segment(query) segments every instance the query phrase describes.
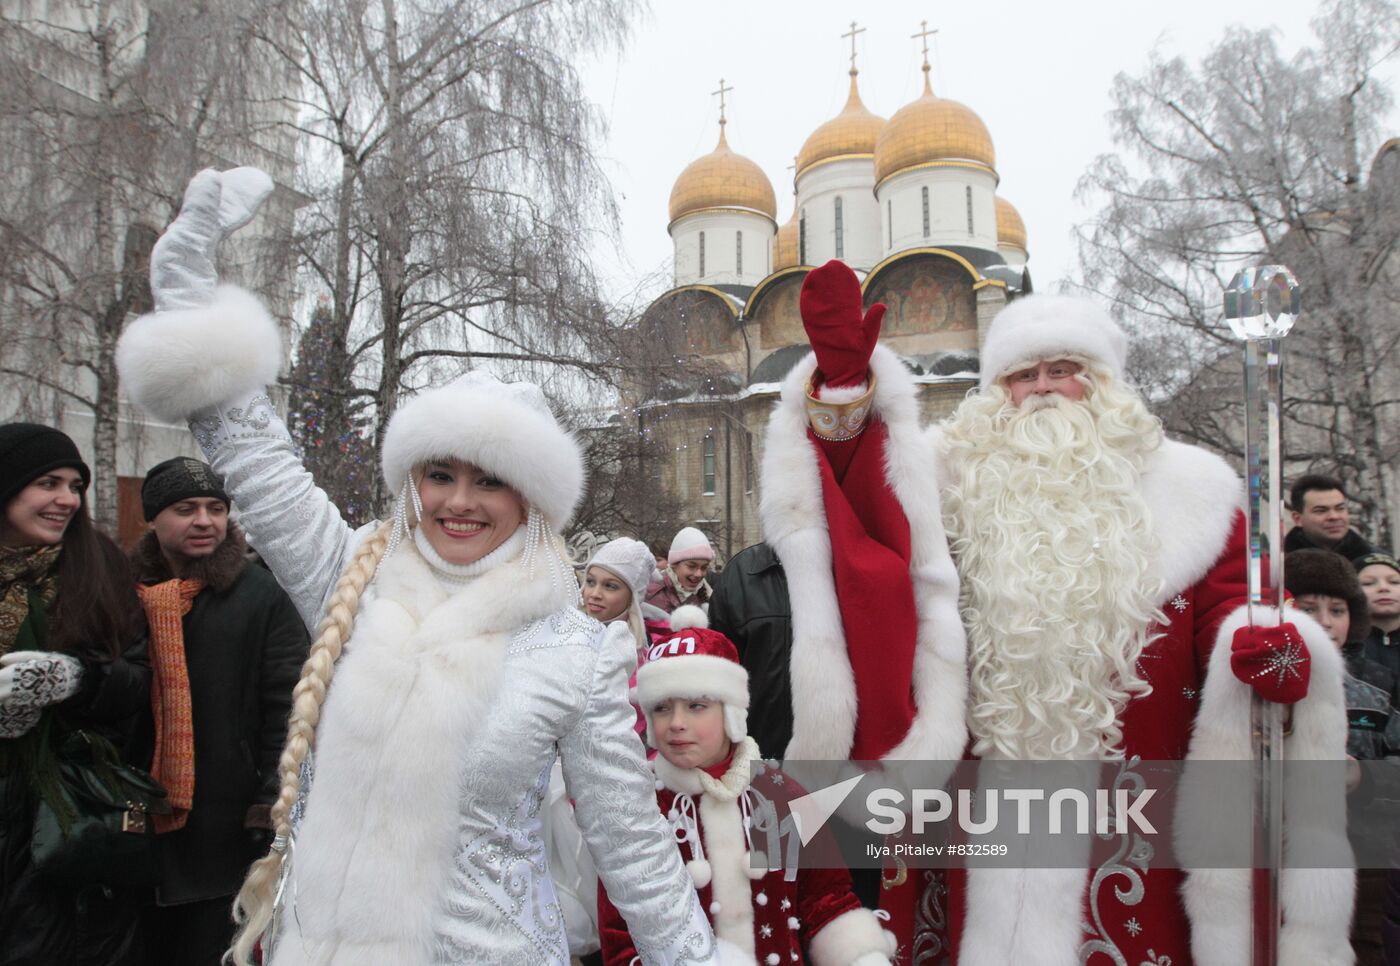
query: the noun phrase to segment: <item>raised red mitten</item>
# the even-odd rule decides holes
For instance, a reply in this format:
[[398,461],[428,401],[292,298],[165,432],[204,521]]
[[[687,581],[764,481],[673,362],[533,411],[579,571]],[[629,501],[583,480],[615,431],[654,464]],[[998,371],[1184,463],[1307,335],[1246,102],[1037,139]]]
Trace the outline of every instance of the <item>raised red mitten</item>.
[[1310,652],[1302,636],[1292,623],[1284,623],[1273,628],[1243,627],[1235,632],[1232,642],[1231,666],[1235,675],[1267,700],[1283,704],[1293,704],[1307,696],[1310,676]]
[[881,322],[886,307],[878,302],[862,314],[862,295],[858,278],[850,268],[840,261],[832,260],[806,275],[800,294],[800,314],[811,345],[816,353],[819,371],[816,383],[837,387],[857,385],[867,378],[870,357],[878,339]]

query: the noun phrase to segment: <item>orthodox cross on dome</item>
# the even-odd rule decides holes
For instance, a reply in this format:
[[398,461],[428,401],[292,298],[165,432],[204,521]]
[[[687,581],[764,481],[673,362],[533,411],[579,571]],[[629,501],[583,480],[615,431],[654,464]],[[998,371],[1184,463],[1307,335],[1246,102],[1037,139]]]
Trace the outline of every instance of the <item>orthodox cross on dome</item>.
[[866,32],[866,28],[857,28],[856,20],[850,23],[851,30],[841,35],[843,39],[849,37],[851,41],[851,52],[850,56],[851,62],[850,73],[853,75],[857,73],[855,62],[857,54],[856,49],[856,39],[859,33]]
[[725,110],[726,104],[725,95],[734,89],[732,85],[726,87],[724,79],[722,77],[719,82],[719,88],[714,92],[712,92],[712,96],[717,95],[720,99],[720,114],[719,123],[721,131],[721,141],[724,137],[724,127],[726,123]]
[[929,31],[926,20],[921,22],[921,31],[911,36],[911,39],[922,39],[922,55],[923,59],[922,70],[924,74],[925,86],[925,93],[931,93],[929,51],[928,38],[940,32],[936,29]]

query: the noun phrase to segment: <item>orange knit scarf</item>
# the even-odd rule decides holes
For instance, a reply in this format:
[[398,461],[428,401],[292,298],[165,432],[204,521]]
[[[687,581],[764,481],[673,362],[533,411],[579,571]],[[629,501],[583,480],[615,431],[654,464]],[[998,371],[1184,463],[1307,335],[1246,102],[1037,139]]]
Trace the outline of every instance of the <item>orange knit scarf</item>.
[[177,830],[185,825],[193,800],[195,769],[191,695],[186,660],[182,619],[190,611],[194,597],[205,587],[204,581],[172,579],[155,585],[139,585],[137,589],[148,617],[152,671],[151,697],[155,727],[155,748],[151,773],[167,790],[171,814],[153,816],[157,834]]

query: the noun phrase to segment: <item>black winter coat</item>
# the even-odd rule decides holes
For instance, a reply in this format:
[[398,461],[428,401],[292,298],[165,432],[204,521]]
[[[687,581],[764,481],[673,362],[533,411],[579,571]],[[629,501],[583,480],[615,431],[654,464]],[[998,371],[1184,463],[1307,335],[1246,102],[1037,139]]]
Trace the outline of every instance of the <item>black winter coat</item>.
[[[1388,632],[1373,624],[1361,646],[1366,659],[1387,669],[1392,675],[1390,693],[1392,705],[1400,706],[1400,631]],[[1380,686],[1384,685],[1380,682],[1372,681]]]
[[1287,553],[1301,549],[1320,549],[1329,550],[1344,557],[1349,561],[1361,556],[1374,552],[1374,548],[1353,529],[1349,529],[1343,539],[1334,547],[1322,547],[1313,542],[1300,527],[1294,527],[1285,535],[1284,548]]
[[[191,696],[195,752],[194,801],[185,827],[159,836],[161,868],[158,904],[169,905],[232,896],[240,887],[249,865],[264,854],[270,839],[267,811],[277,792],[277,763],[285,740],[293,690],[308,652],[308,632],[290,600],[268,571],[246,563],[242,539],[234,527],[214,558],[215,571],[201,574],[208,585],[196,597],[182,623]],[[146,534],[134,555],[139,578],[145,584],[171,579],[152,534]]]
[[[0,966],[136,966],[145,960],[139,929],[141,895],[128,891],[115,891],[96,884],[77,891],[48,884],[33,871],[30,858],[30,836],[36,803],[31,790],[0,775]],[[110,662],[85,661],[81,691],[57,707],[66,722],[109,739],[118,749],[128,745],[137,722],[149,709],[150,674],[144,636],[133,643],[120,658]]]
[[781,759],[791,738],[793,723],[789,663],[792,646],[791,610],[785,573],[775,551],[762,542],[738,552],[714,581],[709,613],[710,627],[726,635],[735,645],[749,676],[750,704],[747,727],[764,757]]

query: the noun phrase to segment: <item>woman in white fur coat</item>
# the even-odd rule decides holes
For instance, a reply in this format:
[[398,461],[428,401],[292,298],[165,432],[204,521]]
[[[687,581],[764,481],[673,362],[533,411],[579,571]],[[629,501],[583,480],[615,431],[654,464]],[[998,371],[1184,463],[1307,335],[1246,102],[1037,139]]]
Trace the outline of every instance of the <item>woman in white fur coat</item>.
[[208,461],[224,476],[251,540],[318,635],[296,690],[273,815],[277,836],[270,854],[252,867],[236,906],[242,925],[232,953],[244,965],[259,941],[270,966],[368,966],[455,963],[568,963],[563,919],[549,873],[539,820],[551,769],[558,757],[598,872],[644,945],[644,962],[713,962],[714,939],[660,816],[625,690],[635,646],[624,624],[606,628],[577,610],[578,592],[558,534],[580,496],[585,478],[579,448],[556,423],[538,387],[471,375],[405,402],[390,422],[383,447],[383,473],[396,499],[393,521],[352,530],[302,465],[263,387],[274,379],[282,358],[275,324],[254,298],[231,289],[214,290],[214,252],[220,239],[249,219],[272,186],[254,169],[203,172],[190,183],[181,212],[151,256],[156,312],[132,323],[117,352],[123,383],[137,404],[166,420],[188,419]]

